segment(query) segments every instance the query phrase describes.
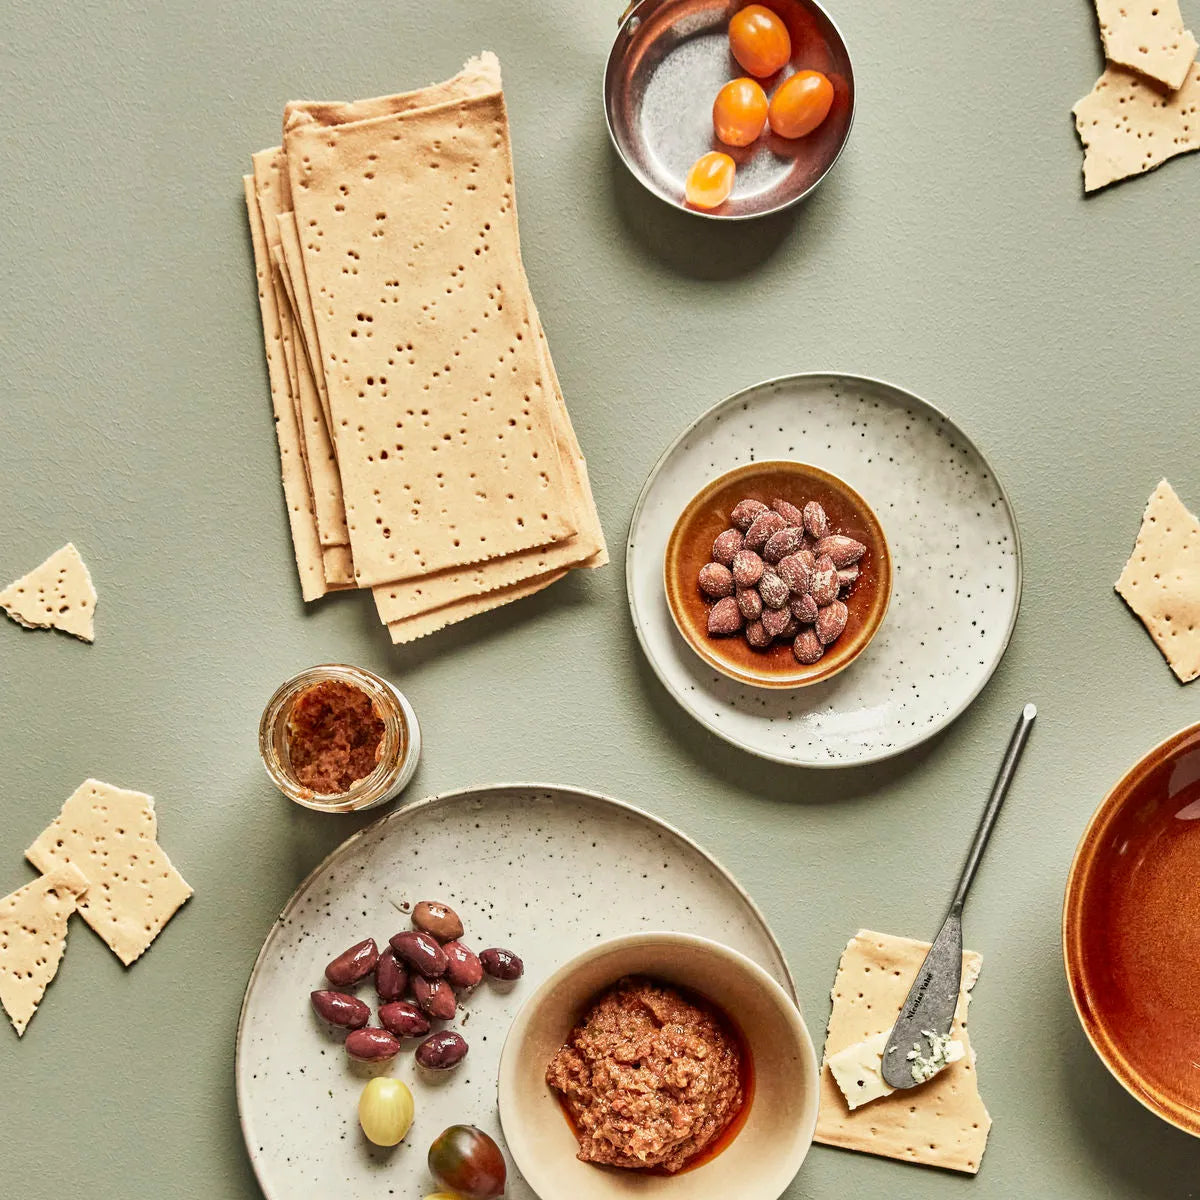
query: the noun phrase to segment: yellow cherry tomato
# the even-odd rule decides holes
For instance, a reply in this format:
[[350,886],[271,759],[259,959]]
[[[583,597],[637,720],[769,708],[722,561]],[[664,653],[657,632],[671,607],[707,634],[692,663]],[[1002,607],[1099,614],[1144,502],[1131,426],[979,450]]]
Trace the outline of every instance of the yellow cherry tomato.
[[766,94],[760,84],[749,78],[739,78],[727,83],[717,95],[713,109],[714,130],[718,139],[727,145],[741,147],[749,145],[759,137],[766,124],[768,112],[768,102]]
[[735,60],[751,75],[764,78],[774,74],[785,66],[791,57],[791,42],[787,27],[777,14],[761,4],[751,4],[734,15],[729,24],[730,47]]
[[689,204],[701,209],[715,209],[728,199],[733,189],[736,169],[736,165],[731,157],[721,152],[714,151],[703,155],[690,169],[686,182],[686,199]]
[[798,72],[783,82],[770,100],[769,119],[772,131],[782,137],[792,139],[803,137],[815,130],[827,117],[834,101],[834,89],[828,78],[819,72],[808,70]]
[[414,1114],[414,1103],[412,1093],[406,1084],[400,1080],[384,1077],[378,1077],[369,1081],[361,1094],[358,1106],[359,1121],[365,1135],[373,1143],[380,1146],[394,1146],[403,1140],[412,1125]]

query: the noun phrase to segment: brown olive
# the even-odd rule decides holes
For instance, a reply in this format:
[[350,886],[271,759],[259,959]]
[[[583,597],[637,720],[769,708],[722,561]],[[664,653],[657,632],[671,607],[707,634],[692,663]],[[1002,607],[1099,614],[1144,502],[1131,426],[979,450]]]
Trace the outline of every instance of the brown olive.
[[427,978],[436,978],[445,974],[448,962],[445,952],[433,937],[422,931],[403,931],[390,938],[390,944],[397,958]]
[[420,975],[412,979],[412,991],[417,1004],[423,1012],[437,1020],[451,1020],[455,1015],[457,1003],[453,989],[447,979],[429,980]]
[[468,1051],[468,1043],[455,1031],[442,1031],[431,1035],[418,1045],[415,1054],[416,1061],[423,1067],[434,1070],[448,1070],[458,1065],[465,1057]]
[[431,1030],[430,1022],[415,1004],[404,999],[379,1006],[378,1015],[379,1022],[386,1030],[398,1038],[423,1036]]
[[524,972],[523,961],[512,951],[501,948],[488,948],[479,955],[483,970],[492,977],[504,981],[512,981],[520,978]]
[[380,955],[375,968],[375,989],[381,1001],[387,1002],[399,1000],[403,997],[408,985],[408,971],[398,962],[392,950],[387,949]]
[[441,943],[455,941],[464,934],[464,926],[456,912],[447,905],[438,901],[421,901],[415,906],[411,916],[412,924],[415,929],[429,933]]
[[371,1027],[354,1030],[348,1035],[345,1044],[346,1053],[352,1058],[364,1062],[378,1062],[390,1060],[401,1050],[401,1042],[395,1036],[383,1029]]
[[313,1008],[321,1018],[333,1025],[349,1029],[358,1029],[366,1025],[370,1017],[370,1009],[367,1004],[355,997],[331,990],[319,990],[311,992],[310,997]]
[[461,990],[469,990],[477,986],[482,979],[483,971],[479,958],[467,947],[457,940],[442,946],[449,962],[445,976],[454,987]]
[[325,971],[326,978],[336,987],[343,988],[349,987],[361,981],[375,969],[379,952],[374,939],[368,938],[351,947],[329,963]]

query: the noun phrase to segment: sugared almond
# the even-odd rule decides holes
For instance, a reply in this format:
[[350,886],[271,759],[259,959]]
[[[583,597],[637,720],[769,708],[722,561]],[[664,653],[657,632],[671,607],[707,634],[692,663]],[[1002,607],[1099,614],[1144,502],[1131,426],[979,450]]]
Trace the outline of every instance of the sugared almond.
[[720,598],[732,596],[735,588],[734,577],[731,571],[727,567],[716,562],[710,562],[701,568],[698,579],[700,590],[709,597]]
[[839,586],[836,570],[828,556],[823,556],[817,560],[809,591],[820,608],[833,602],[837,598]]
[[739,632],[743,625],[743,619],[736,600],[731,595],[718,600],[709,612],[707,629],[709,634],[715,636],[730,636]]
[[744,499],[735,506],[731,514],[731,524],[740,531],[744,532],[749,529],[755,519],[767,510],[767,506],[758,501],[750,499]]
[[784,518],[789,527],[803,528],[803,511],[784,499],[778,498],[771,501],[771,508]]
[[788,527],[771,535],[765,544],[763,551],[763,557],[770,563],[778,563],[785,557],[793,554],[804,547],[804,535],[802,530],[794,527]]
[[788,607],[778,609],[764,609],[761,620],[765,631],[775,638],[786,638],[794,635],[798,630],[798,623]]
[[800,551],[781,558],[776,567],[776,571],[787,584],[793,593],[802,594],[808,591],[815,562],[810,552]]
[[764,565],[759,555],[752,550],[743,549],[735,555],[731,565],[731,572],[737,587],[752,587],[757,584],[763,573]]
[[815,625],[816,636],[823,645],[828,645],[837,640],[845,629],[848,617],[848,608],[843,602],[836,600],[820,609]]
[[796,637],[793,644],[793,653],[798,662],[804,665],[813,665],[821,658],[824,652],[824,647],[813,629],[808,628],[801,631]]
[[746,640],[751,647],[757,649],[765,649],[771,645],[773,638],[771,634],[767,632],[761,620],[747,624],[745,634]]
[[816,539],[824,538],[829,532],[829,522],[823,506],[817,501],[813,500],[804,505],[803,514],[804,526],[809,535]]
[[836,534],[822,537],[815,546],[815,552],[818,556],[826,555],[833,561],[835,568],[840,569],[848,567],[858,562],[866,551],[865,545],[845,535]]
[[759,592],[753,587],[738,589],[736,595],[738,606],[743,618],[748,622],[757,620],[761,617],[763,610],[763,604]]
[[768,539],[774,534],[785,528],[785,521],[778,513],[768,510],[759,515],[747,530],[745,538],[745,548],[759,552],[763,550]]
[[744,538],[742,533],[735,528],[730,528],[718,535],[713,544],[712,556],[715,561],[727,567],[731,566],[734,557],[738,551],[742,549]]
[[790,589],[787,583],[777,574],[773,570],[765,569],[759,581],[758,589],[764,605],[768,608],[778,610],[786,608],[790,597]]
[[790,606],[792,614],[800,624],[813,624],[816,620],[819,612],[819,608],[816,602],[810,594],[805,594],[793,599]]

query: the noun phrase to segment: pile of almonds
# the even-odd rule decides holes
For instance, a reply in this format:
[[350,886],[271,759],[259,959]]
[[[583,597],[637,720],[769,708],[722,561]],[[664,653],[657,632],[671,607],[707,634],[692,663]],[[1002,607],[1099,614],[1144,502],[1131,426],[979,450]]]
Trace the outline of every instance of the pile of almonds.
[[815,664],[844,631],[849,616],[846,604],[839,598],[854,586],[866,548],[862,543],[832,531],[822,504],[811,500],[801,509],[783,499],[774,499],[769,507],[754,499],[742,499],[730,515],[731,526],[715,538],[712,560],[699,571],[699,587],[705,598],[714,601],[708,615],[708,634],[720,638],[742,633],[752,648],[763,651],[777,641],[790,640],[796,660],[805,665]]
[[[309,996],[315,1012],[329,1024],[348,1030],[344,1046],[349,1057],[364,1062],[390,1061],[401,1049],[404,1038],[423,1038],[414,1053],[418,1064],[431,1070],[448,1070],[458,1065],[469,1051],[465,1039],[454,1030],[431,1031],[432,1023],[455,1019],[461,996],[473,991],[486,975],[505,982],[521,978],[524,968],[520,958],[510,950],[490,947],[477,955],[461,942],[465,927],[455,911],[440,901],[420,901],[411,912],[412,929],[395,933],[382,953],[373,938],[364,939],[336,957],[325,969],[326,978],[335,990],[316,990]],[[370,1026],[371,1007],[349,990],[372,977],[378,1000],[378,1026]]]

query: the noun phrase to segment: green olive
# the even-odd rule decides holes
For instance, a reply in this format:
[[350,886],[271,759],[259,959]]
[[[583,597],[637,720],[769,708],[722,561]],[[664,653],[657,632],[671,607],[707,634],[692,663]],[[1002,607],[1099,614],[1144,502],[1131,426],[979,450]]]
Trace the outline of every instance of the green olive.
[[507,1172],[504,1158],[495,1141],[476,1127],[467,1125],[455,1125],[446,1130],[432,1143],[428,1158],[429,1169],[438,1185],[467,1200],[494,1200],[504,1193]]

